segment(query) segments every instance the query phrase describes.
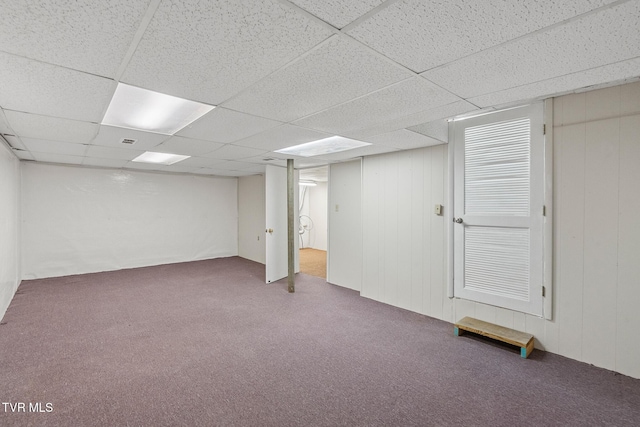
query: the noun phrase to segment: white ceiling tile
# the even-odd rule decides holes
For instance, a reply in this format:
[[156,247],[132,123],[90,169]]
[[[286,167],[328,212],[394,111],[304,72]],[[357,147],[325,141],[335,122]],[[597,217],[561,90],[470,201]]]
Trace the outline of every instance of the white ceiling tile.
[[212,167],[224,161],[218,159],[203,157],[199,157],[193,156],[178,163],[183,166],[196,167]]
[[0,26],[0,50],[50,63],[105,76],[113,77],[121,63],[148,6],[148,2],[114,1],[105,2],[90,0],[73,1],[69,0],[23,0],[2,2],[2,19],[5,25]]
[[62,154],[46,153],[39,153],[35,152],[37,153],[32,153],[36,161],[43,162],[55,163],[70,164],[81,164],[84,157],[78,156],[66,155]]
[[350,38],[336,35],[327,40],[319,47],[292,64],[272,74],[224,104],[232,109],[287,122],[306,116],[413,76],[411,72],[375,54]]
[[179,154],[183,155],[196,156],[211,152],[218,149],[223,146],[223,144],[214,142],[188,138],[177,136],[173,136],[150,151],[155,151],[164,153]]
[[201,168],[199,167],[201,166],[197,166],[185,165],[181,163],[183,162],[179,162],[172,165],[168,165],[164,170],[168,172],[187,173],[191,173]]
[[89,145],[85,154],[88,157],[104,158],[109,159],[131,160],[135,158],[144,152],[143,150],[139,150],[122,148],[99,146],[95,145]]
[[295,4],[328,23],[337,28],[342,28],[379,5],[385,0],[326,0],[322,1],[312,0],[289,0]]
[[579,89],[613,81],[619,81],[631,78],[636,78],[640,73],[640,58],[608,65],[544,80],[476,97],[470,98],[469,101],[482,107],[493,106],[502,106],[512,103],[522,103],[528,100],[542,99]]
[[243,159],[243,161],[254,164],[264,166],[269,165],[273,165],[277,166],[286,167],[286,160],[277,158],[271,155],[275,153],[266,153],[265,155],[248,158]]
[[[92,145],[117,148],[120,149],[142,151],[153,151],[152,149],[170,137],[168,135],[153,133],[105,125],[100,125],[98,134],[92,142]],[[121,142],[124,138],[137,140],[134,144],[124,144]]]
[[25,160],[35,160],[35,158],[32,153],[28,152],[30,151],[20,150],[13,150],[13,153],[17,155],[20,159]]
[[19,138],[13,135],[3,135],[4,139],[11,145],[11,147],[21,150],[27,150],[26,146],[25,146]]
[[435,120],[455,117],[460,114],[478,110],[478,108],[466,101],[458,101],[453,103],[433,108],[410,115],[387,121],[364,128],[353,131],[345,132],[344,136],[357,139],[389,132],[428,122]]
[[85,157],[82,162],[83,165],[90,166],[102,167],[121,168],[125,166],[128,162],[128,160],[114,159],[110,159],[90,157]]
[[[423,75],[430,80],[465,98],[469,98],[594,68],[638,57],[640,56],[640,1],[631,1],[586,16],[568,23],[468,57],[426,72]],[[636,74],[640,74],[640,69],[636,69]]]
[[381,145],[404,150],[443,144],[444,142],[406,129],[402,129],[392,132],[378,135],[366,138],[365,141],[373,143],[376,145]]
[[219,107],[206,114],[206,115],[186,127],[177,133],[177,135],[204,140],[223,143],[230,143],[250,136],[271,128],[281,125],[282,123],[277,121],[238,112]]
[[163,1],[156,11],[123,76],[123,81],[164,93],[217,105],[284,65],[331,35],[331,30],[276,0],[266,0],[258,2],[251,0],[230,0],[213,3],[193,0],[178,0],[173,2]]
[[400,150],[394,147],[381,145],[370,145],[368,146],[354,149],[331,154],[322,156],[317,156],[318,159],[334,161],[340,161],[352,159],[360,157],[391,152]]
[[232,171],[247,170],[253,169],[256,165],[252,163],[239,161],[223,161],[214,165],[213,169],[219,169]]
[[392,86],[305,118],[298,120],[294,124],[331,133],[338,134],[372,126],[457,101],[460,99],[419,76]]
[[250,147],[238,146],[230,144],[226,144],[221,148],[207,154],[203,157],[210,157],[218,159],[226,160],[230,160],[246,158],[258,156],[267,152],[267,150],[251,148]]
[[433,121],[414,126],[407,128],[410,130],[441,141],[444,142],[448,142],[448,120],[436,120]]
[[76,156],[83,156],[86,150],[87,146],[82,144],[64,142],[29,138],[22,138],[22,140],[27,149],[33,153],[39,152],[40,153],[48,153],[69,155]]
[[16,135],[23,137],[59,141],[82,144],[87,144],[91,142],[98,132],[99,125],[93,123],[27,113],[24,113],[16,111],[6,110],[5,113],[8,120]]
[[250,137],[236,142],[234,145],[243,146],[260,149],[267,151],[272,151],[325,138],[333,135],[319,132],[287,124],[271,129]]
[[10,127],[5,117],[5,114],[3,110],[0,110],[0,134],[14,134],[13,130]]
[[565,20],[613,2],[614,0],[570,0],[559,2],[555,0],[515,0],[511,1],[497,0],[476,1],[460,0],[439,0],[435,1],[411,0],[403,0],[391,5],[348,31],[349,35],[398,62],[417,72],[423,71],[449,62]]
[[0,75],[3,81],[3,88],[0,92],[0,104],[3,109],[7,109],[89,122],[101,122],[103,112],[110,101],[116,86],[115,81],[104,78],[0,52]]

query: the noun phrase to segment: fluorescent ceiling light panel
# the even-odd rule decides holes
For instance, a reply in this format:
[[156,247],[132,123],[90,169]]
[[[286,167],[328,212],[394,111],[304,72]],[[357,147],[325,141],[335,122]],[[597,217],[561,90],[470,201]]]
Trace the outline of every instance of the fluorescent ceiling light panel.
[[190,156],[172,154],[153,152],[145,152],[131,161],[136,162],[151,163],[158,164],[171,165],[186,159],[190,157]]
[[274,151],[279,153],[307,157],[330,154],[370,145],[370,143],[355,140],[338,136],[331,137],[278,150]]
[[119,83],[102,122],[102,124],[169,135],[173,134],[212,110],[214,106],[204,104],[128,85]]

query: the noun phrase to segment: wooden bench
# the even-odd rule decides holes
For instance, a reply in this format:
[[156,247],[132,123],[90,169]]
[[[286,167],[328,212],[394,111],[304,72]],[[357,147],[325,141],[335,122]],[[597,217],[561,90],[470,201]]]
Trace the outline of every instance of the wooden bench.
[[534,336],[530,334],[525,333],[479,320],[470,317],[466,317],[454,324],[454,335],[459,336],[466,331],[481,335],[493,339],[517,346],[521,348],[521,357],[526,358],[530,355],[534,347]]

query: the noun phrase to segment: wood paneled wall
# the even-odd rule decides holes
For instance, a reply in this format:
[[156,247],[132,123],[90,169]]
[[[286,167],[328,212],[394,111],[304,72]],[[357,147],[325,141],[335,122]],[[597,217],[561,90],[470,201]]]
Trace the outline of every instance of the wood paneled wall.
[[446,257],[448,241],[444,219],[451,216],[446,207],[444,217],[433,214],[434,204],[445,204],[447,197],[447,146],[439,146],[364,158],[363,166],[363,296],[450,322],[469,316],[535,334],[536,347],[640,379],[640,344],[636,337],[640,329],[640,228],[637,224],[640,214],[640,82],[560,97],[554,100],[554,150],[553,319],[549,321],[537,317],[446,296]]

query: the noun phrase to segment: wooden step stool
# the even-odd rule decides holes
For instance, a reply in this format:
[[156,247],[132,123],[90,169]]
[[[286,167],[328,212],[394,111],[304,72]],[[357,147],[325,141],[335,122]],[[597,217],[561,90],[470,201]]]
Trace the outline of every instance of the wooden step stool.
[[454,333],[457,337],[461,335],[466,331],[481,335],[493,339],[517,346],[521,348],[521,357],[526,358],[530,355],[534,347],[534,336],[530,334],[525,333],[479,320],[469,317],[464,317],[454,325]]

